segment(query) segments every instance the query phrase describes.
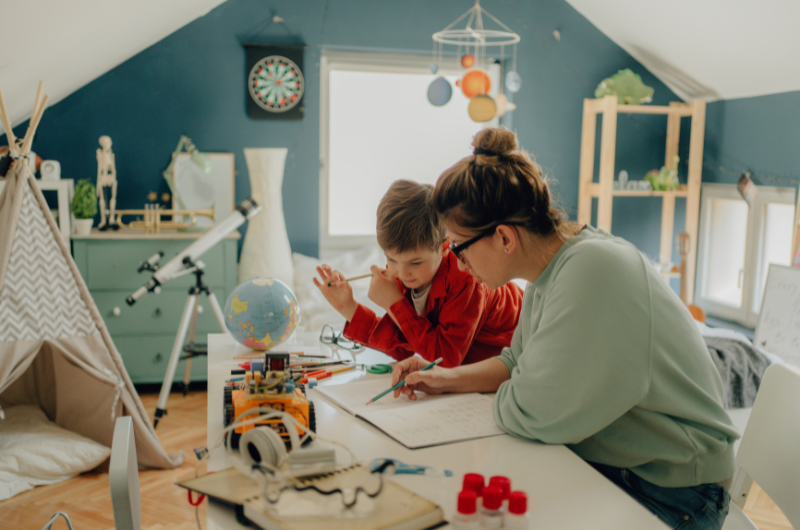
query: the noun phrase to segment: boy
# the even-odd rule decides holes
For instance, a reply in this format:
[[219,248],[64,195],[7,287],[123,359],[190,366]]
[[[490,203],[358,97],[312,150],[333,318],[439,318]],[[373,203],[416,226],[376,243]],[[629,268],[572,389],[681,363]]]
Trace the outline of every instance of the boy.
[[317,268],[321,281],[314,277],[314,282],[329,302],[347,321],[343,334],[349,339],[385,353],[397,360],[408,358],[416,353],[429,362],[441,357],[443,367],[453,367],[477,362],[500,354],[502,349],[509,345],[519,317],[523,293],[517,285],[510,283],[491,291],[479,280],[459,268],[459,260],[450,252],[443,222],[431,205],[433,187],[405,180],[400,180],[393,183],[379,205],[377,213],[377,239],[387,258],[386,270],[371,266],[372,276],[368,297],[388,313],[380,320],[374,312],[355,301],[349,283],[343,282],[344,276],[326,265]]

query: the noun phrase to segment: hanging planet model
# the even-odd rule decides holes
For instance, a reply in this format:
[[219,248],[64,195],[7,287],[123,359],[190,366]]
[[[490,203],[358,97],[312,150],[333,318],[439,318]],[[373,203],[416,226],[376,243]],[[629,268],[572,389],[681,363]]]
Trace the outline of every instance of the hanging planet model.
[[465,68],[471,68],[475,63],[475,57],[470,54],[466,54],[462,56],[461,61],[461,65]]
[[515,71],[511,71],[507,73],[505,80],[505,87],[508,91],[513,93],[518,92],[521,88],[522,80],[519,74]]
[[435,106],[442,106],[448,103],[451,98],[453,90],[451,85],[445,78],[440,76],[433,80],[429,86],[427,96],[430,103]]
[[494,118],[497,112],[497,107],[494,99],[486,95],[475,95],[470,101],[468,108],[468,114],[473,121],[480,123],[489,121]]
[[490,91],[491,85],[491,81],[487,73],[479,69],[474,69],[464,75],[461,82],[461,88],[464,95],[469,99],[470,99],[479,94],[486,94]]
[[495,101],[497,108],[497,116],[501,117],[507,113],[512,111],[517,108],[513,102],[509,102],[506,95],[501,93],[496,96]]
[[278,113],[288,111],[299,103],[303,95],[304,89],[304,79],[300,68],[292,61],[285,57],[277,55],[272,55],[257,62],[251,70],[248,80],[249,92],[254,101],[266,111]]
[[431,73],[435,74],[438,70],[438,65],[435,63],[431,63],[430,68]]

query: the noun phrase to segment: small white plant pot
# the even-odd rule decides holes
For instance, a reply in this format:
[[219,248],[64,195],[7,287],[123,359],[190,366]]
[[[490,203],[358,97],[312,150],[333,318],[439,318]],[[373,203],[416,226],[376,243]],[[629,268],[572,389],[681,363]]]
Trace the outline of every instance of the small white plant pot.
[[93,226],[94,219],[76,219],[75,222],[76,231],[76,235],[81,236],[86,236],[90,235],[92,226]]

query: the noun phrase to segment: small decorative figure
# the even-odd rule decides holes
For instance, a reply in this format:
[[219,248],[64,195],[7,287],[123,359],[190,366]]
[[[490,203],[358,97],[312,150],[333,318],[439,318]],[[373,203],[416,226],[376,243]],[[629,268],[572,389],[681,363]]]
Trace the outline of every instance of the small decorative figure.
[[[110,137],[104,135],[99,138],[99,143],[102,149],[97,149],[96,153],[98,165],[97,184],[97,193],[100,204],[101,219],[98,228],[103,231],[110,229],[118,230],[119,226],[115,219],[117,185],[115,159],[114,153],[111,151],[112,141]],[[108,204],[106,201],[106,188],[110,188]]]
[[644,180],[650,183],[654,191],[673,191],[678,188],[679,182],[677,174],[679,158],[676,154],[673,158],[673,165],[672,170],[666,166],[663,166],[660,171],[652,170],[647,173]]
[[473,55],[469,54],[464,54],[461,59],[461,63],[462,67],[467,68],[471,68],[475,63],[475,58]]

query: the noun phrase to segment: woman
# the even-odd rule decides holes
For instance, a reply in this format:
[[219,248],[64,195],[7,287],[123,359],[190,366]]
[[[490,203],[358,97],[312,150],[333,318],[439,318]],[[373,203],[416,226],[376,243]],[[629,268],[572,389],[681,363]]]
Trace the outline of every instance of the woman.
[[405,377],[407,385],[394,392],[415,399],[414,392],[496,392],[493,417],[508,434],[549,443],[564,444],[673,528],[721,528],[730,500],[726,488],[734,471],[733,441],[739,436],[724,408],[722,382],[686,307],[632,244],[595,228],[577,226],[551,205],[550,192],[538,166],[518,146],[514,132],[488,128],[474,137],[474,155],[458,162],[441,176],[434,191],[434,206],[443,216],[459,265],[494,289],[518,277],[528,281],[521,315],[510,346],[500,356],[467,366],[419,371],[427,363],[416,356],[394,365],[393,384]]

